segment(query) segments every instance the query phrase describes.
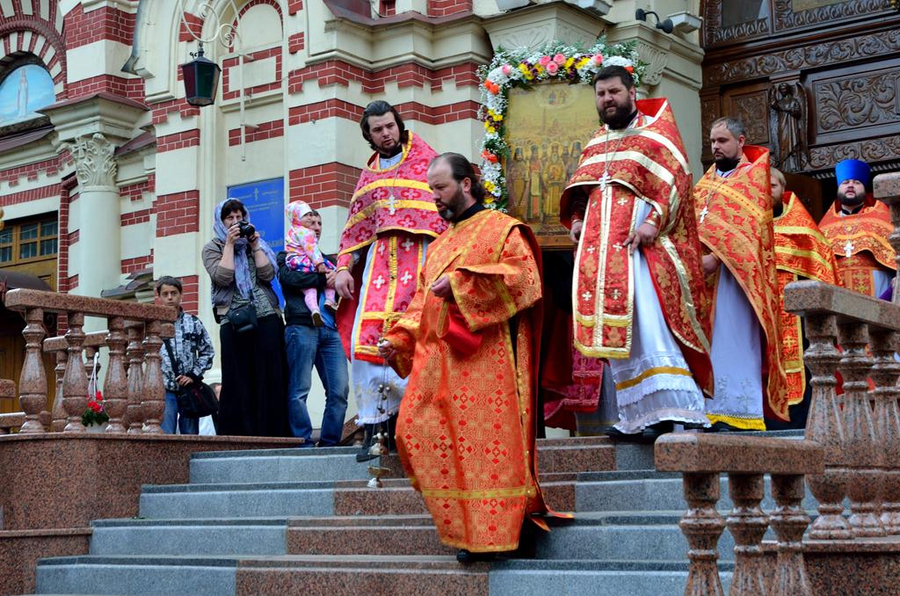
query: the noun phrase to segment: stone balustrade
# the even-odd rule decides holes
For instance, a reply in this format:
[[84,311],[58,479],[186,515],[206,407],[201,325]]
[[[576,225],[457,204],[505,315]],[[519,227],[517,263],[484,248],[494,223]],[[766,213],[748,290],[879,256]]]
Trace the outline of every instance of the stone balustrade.
[[[63,401],[63,382],[68,356],[68,346],[65,336],[46,338],[43,342],[43,352],[55,354],[56,365],[55,370],[56,394],[57,398],[53,405],[50,428],[51,432],[62,432],[68,420]],[[85,334],[85,340],[83,344],[85,356],[85,371],[87,375],[91,375],[93,357],[105,346],[109,332],[105,330]]]
[[[162,375],[160,349],[163,337],[172,335],[172,324],[178,316],[174,308],[31,290],[16,289],[6,293],[5,307],[25,313],[26,326],[22,333],[26,340],[26,355],[19,383],[19,402],[26,416],[19,433],[42,433],[46,431],[40,417],[47,410],[47,380],[41,356],[42,348],[57,353],[57,373],[61,375],[62,406],[66,421],[62,430],[71,433],[86,432],[80,419],[88,404],[88,378],[84,355],[89,350],[108,349],[109,361],[102,390],[105,410],[110,418],[106,433],[161,433],[160,422],[164,409],[164,388]],[[46,334],[42,321],[45,312],[67,313],[68,330],[65,336],[65,364],[60,355],[58,338],[51,338],[49,349],[43,344]],[[108,330],[102,343],[97,344],[96,334],[85,334],[83,328],[85,315],[107,319]]]
[[[685,596],[725,596],[717,567],[719,538],[727,526],[735,541],[735,566],[729,594],[733,596],[812,596],[803,558],[802,538],[810,519],[800,505],[805,492],[804,475],[823,473],[823,447],[811,441],[748,436],[677,433],[661,437],[655,443],[655,462],[657,470],[682,473],[683,477],[684,495],[689,507],[679,524],[688,541],[690,566]],[[766,582],[762,559],[762,539],[770,524],[777,537],[777,563],[773,578]],[[727,473],[733,508],[725,519],[718,511],[721,473]],[[771,475],[771,491],[776,507],[768,516],[759,507],[764,495],[764,475]]]

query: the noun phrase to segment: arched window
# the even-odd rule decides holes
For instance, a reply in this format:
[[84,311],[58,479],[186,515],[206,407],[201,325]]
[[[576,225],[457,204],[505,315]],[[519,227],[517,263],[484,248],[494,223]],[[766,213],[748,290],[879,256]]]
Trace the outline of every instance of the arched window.
[[36,110],[43,108],[55,102],[54,84],[52,78],[47,70],[38,64],[27,64],[10,71],[0,84],[0,126],[7,125],[37,117]]

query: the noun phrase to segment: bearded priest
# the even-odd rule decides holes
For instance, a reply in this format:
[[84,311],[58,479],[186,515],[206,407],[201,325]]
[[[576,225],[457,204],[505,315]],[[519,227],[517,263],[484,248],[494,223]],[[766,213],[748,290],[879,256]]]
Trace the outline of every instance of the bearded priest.
[[436,211],[426,179],[428,165],[437,153],[419,137],[406,129],[400,113],[386,101],[371,102],[365,109],[360,124],[363,137],[375,151],[363,170],[351,200],[347,221],[341,235],[334,287],[341,300],[336,322],[351,363],[351,383],[358,405],[358,424],[365,427],[365,443],[357,459],[363,461],[376,457],[369,453],[376,425],[384,425],[391,444],[396,417],[406,384],[388,368],[378,354],[377,341],[407,309],[417,288],[417,282],[429,242],[446,229],[446,224]]
[[546,524],[537,515],[547,511],[537,479],[535,442],[537,383],[541,322],[541,254],[530,228],[514,218],[482,206],[485,192],[467,158],[448,152],[433,160],[427,175],[440,215],[450,223],[450,228],[432,243],[411,305],[380,343],[380,353],[408,383],[397,424],[397,451],[412,485],[422,494],[443,543],[460,549],[456,558],[463,563],[492,558],[495,554],[518,549],[521,533],[532,530],[531,520],[546,530]]
[[818,225],[831,247],[837,260],[838,273],[844,286],[849,289],[879,298],[887,292],[896,273],[895,251],[887,239],[894,229],[887,206],[866,193],[870,177],[870,169],[867,163],[860,160],[848,159],[837,163],[835,170],[838,186],[837,197]]
[[781,305],[776,278],[775,246],[768,149],[745,144],[746,130],[739,120],[727,117],[714,120],[709,136],[715,162],[694,188],[694,206],[698,214],[698,230],[706,252],[703,258],[703,268],[714,299],[711,355],[716,378],[715,397],[707,403],[707,415],[715,430],[765,430],[765,417],[789,421],[786,375],[782,364],[780,319]]
[[633,75],[623,66],[608,66],[597,72],[594,82],[597,109],[603,125],[581,153],[580,164],[561,197],[561,221],[570,230],[577,247],[573,304],[574,340],[576,348],[585,356],[608,359],[615,382],[618,418],[613,436],[644,434],[651,437],[673,430],[675,424],[693,427],[705,427],[704,394],[712,395],[713,377],[709,354],[708,298],[704,288],[700,262],[701,251],[696,228],[691,191],[692,179],[682,140],[667,100],[660,98],[636,101]]

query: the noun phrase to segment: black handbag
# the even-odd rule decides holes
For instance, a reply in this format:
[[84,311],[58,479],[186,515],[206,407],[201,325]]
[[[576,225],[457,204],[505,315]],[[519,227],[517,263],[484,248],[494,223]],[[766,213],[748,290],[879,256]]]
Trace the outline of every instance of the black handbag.
[[228,319],[238,333],[242,333],[257,329],[257,320],[256,311],[252,302],[251,303],[235,308],[230,309],[227,314]]
[[[219,409],[219,403],[213,390],[201,380],[197,379],[187,386],[183,387],[179,386],[175,393],[179,412],[183,416],[194,418],[199,418],[211,415],[217,414]],[[181,375],[178,361],[175,357],[169,339],[165,339],[164,343],[172,365],[173,372],[176,378]]]

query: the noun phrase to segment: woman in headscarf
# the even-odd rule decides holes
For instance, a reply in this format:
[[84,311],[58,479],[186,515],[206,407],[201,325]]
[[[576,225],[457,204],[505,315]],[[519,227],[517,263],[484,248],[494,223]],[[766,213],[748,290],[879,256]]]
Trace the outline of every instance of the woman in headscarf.
[[286,396],[286,374],[282,317],[277,297],[271,285],[276,271],[274,253],[249,222],[247,210],[237,199],[228,199],[216,205],[214,213],[214,238],[203,247],[203,261],[212,283],[211,296],[216,321],[220,323],[222,385],[218,429],[220,435],[273,436],[288,436]]

